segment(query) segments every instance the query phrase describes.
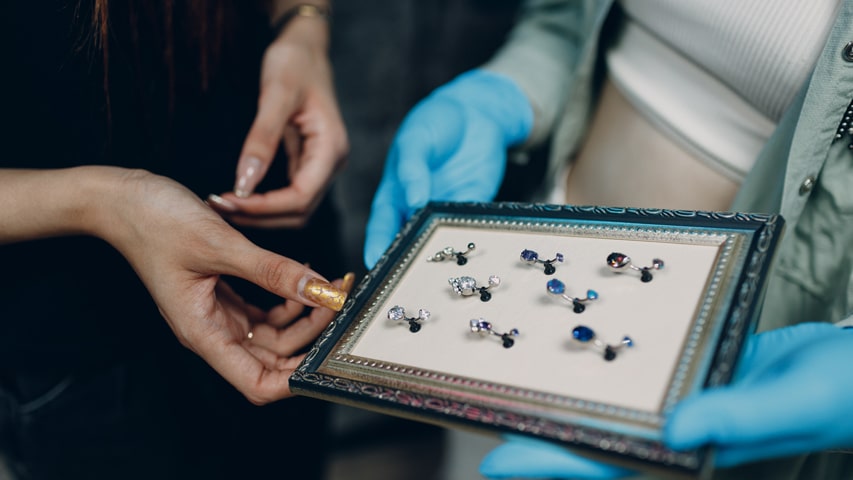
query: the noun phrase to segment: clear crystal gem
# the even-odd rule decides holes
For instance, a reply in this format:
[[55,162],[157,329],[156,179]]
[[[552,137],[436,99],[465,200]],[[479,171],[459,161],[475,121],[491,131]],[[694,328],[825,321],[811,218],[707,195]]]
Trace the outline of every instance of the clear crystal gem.
[[457,294],[462,295],[472,295],[477,289],[476,279],[466,276],[462,277],[452,278],[449,279],[449,283]]
[[388,312],[388,318],[393,321],[400,321],[405,319],[405,313],[403,308],[399,306],[393,306]]

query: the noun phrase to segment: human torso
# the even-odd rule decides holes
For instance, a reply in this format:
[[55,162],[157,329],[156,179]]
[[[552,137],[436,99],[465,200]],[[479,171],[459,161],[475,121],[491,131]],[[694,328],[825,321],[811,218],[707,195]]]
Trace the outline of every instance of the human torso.
[[810,73],[839,5],[833,0],[809,6],[794,1],[770,4],[745,2],[672,2],[667,0],[644,2],[621,1],[625,20],[614,43],[605,52],[608,80],[603,90],[585,139],[573,160],[565,187],[565,201],[574,204],[620,205],[661,208],[728,210],[740,185],[789,103]]

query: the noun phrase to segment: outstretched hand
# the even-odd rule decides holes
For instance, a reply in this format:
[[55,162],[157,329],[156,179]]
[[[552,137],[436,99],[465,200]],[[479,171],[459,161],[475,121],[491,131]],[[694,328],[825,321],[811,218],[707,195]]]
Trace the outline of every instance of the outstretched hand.
[[416,106],[405,118],[394,140],[386,160],[382,179],[374,197],[367,227],[364,256],[366,265],[372,267],[413,212],[431,200],[460,201],[491,201],[497,193],[504,175],[507,147],[525,140],[532,126],[533,118],[532,109],[522,91],[507,77],[481,70],[472,70],[438,89]]
[[[133,171],[123,175],[115,184],[116,198],[104,205],[109,220],[98,234],[109,242],[125,256],[146,286],[163,316],[181,343],[199,355],[252,402],[261,405],[290,395],[288,377],[302,357],[295,353],[313,340],[332,319],[334,312],[342,307],[347,294],[304,265],[254,245],[187,189],[172,180],[141,171]],[[222,280],[221,275],[240,277],[286,299],[284,304],[267,312],[245,302]],[[303,306],[316,307],[308,316],[300,317]]]
[[[277,227],[299,227],[305,224],[321,201],[336,173],[342,169],[349,146],[346,133],[334,93],[331,67],[327,56],[328,26],[324,19],[295,17],[286,29],[267,49],[263,57],[258,112],[245,141],[238,163],[234,191],[209,197],[208,202],[231,222],[239,225],[268,228]],[[264,178],[282,142],[287,153],[289,178],[280,180],[284,187],[262,193],[255,193],[255,188]]]

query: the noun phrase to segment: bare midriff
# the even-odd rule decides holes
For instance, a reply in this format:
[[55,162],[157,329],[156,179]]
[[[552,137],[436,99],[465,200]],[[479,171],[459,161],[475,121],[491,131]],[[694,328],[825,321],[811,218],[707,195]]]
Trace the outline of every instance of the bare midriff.
[[714,170],[707,163],[661,131],[632,106],[611,82],[606,81],[589,130],[580,150],[575,157],[567,179],[566,200],[569,204],[722,211],[728,210],[739,186],[738,182]]

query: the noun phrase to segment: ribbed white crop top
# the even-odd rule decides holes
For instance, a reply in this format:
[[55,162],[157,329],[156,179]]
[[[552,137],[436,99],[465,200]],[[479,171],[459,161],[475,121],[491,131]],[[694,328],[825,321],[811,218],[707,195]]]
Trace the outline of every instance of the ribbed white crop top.
[[621,35],[607,53],[607,63],[612,80],[635,107],[689,150],[729,177],[741,181],[783,113],[811,72],[839,6],[839,0],[618,0],[628,19]]

